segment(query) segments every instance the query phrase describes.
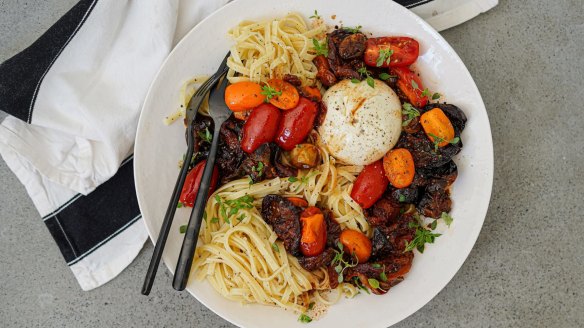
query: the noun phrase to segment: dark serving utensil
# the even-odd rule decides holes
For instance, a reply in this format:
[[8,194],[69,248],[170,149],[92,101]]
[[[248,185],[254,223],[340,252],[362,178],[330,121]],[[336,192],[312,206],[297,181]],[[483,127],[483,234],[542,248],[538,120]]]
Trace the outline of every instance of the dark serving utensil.
[[209,113],[214,122],[214,130],[212,143],[201,180],[199,189],[189,221],[176,267],[173,283],[173,288],[180,291],[184,290],[188,280],[201,225],[204,211],[208,196],[211,178],[214,166],[219,143],[220,131],[222,124],[232,114],[226,105],[224,99],[227,82],[226,76],[218,87],[211,91],[209,99]]
[[229,56],[229,52],[222,62],[217,72],[201,85],[190,100],[186,110],[187,132],[187,140],[188,148],[183,163],[183,165],[174,188],[158,237],[144,282],[141,293],[146,296],[150,293],[164,248],[173,220],[182,189],[186,178],[193,154],[194,139],[193,132],[194,128],[193,123],[199,108],[209,91],[219,80],[224,75],[227,70],[226,61]]

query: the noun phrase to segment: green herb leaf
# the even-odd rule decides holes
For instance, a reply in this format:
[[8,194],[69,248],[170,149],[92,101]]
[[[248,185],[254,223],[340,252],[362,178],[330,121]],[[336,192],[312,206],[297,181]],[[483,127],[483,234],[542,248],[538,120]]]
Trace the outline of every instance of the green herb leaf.
[[261,162],[258,162],[257,166],[253,166],[252,169],[252,171],[258,172],[258,178],[262,177],[264,168],[264,163],[260,161]]
[[376,87],[375,86],[374,84],[374,80],[370,75],[369,77],[368,75],[366,80],[368,85],[372,88]]
[[301,314],[298,319],[298,321],[302,322],[303,323],[310,323],[312,320],[309,316],[305,314]]
[[183,206],[184,205],[180,202],[177,203],[177,208],[182,208]]
[[382,74],[378,74],[380,75],[378,76],[381,80],[386,81],[393,77],[397,77],[395,75],[391,75],[387,73],[380,73]]
[[394,51],[390,49],[380,49],[379,52],[379,56],[376,61],[376,66],[378,67],[382,66],[385,62],[388,66],[390,63],[391,59],[391,55],[393,55]]
[[342,252],[343,250],[344,245],[339,241],[338,243],[337,241],[337,246],[340,251]]
[[438,100],[441,96],[442,95],[438,93],[434,93],[432,96],[432,100]]
[[386,282],[388,279],[386,275],[385,271],[382,271],[380,274],[380,279],[384,282]]
[[320,17],[318,14],[317,10],[314,10],[314,14],[311,16],[308,17],[311,19],[319,19]]
[[213,217],[210,222],[213,223],[218,223],[219,221],[220,220],[216,217]]
[[308,310],[312,310],[314,308],[315,302],[310,302],[308,308]]
[[419,117],[420,116],[420,112],[409,103],[405,102],[402,106],[402,114],[407,116],[406,120],[402,123],[402,126],[407,126],[415,117]]
[[371,265],[373,266],[371,267],[376,268],[381,268],[382,267],[379,263],[375,263]]
[[412,87],[415,89],[419,89],[419,87],[417,83],[412,78],[411,83]]
[[363,27],[360,25],[356,26],[358,27],[343,27],[342,29],[351,33],[356,34],[354,33],[359,33],[361,28]]
[[421,254],[424,251],[426,243],[434,243],[435,239],[442,234],[432,233],[432,231],[420,226],[420,225],[413,221],[409,221],[408,226],[411,228],[416,228],[415,236],[411,242],[405,241],[405,247],[406,245],[404,252],[410,251],[416,248]]
[[458,137],[457,137],[453,138],[453,139],[449,141],[449,143],[455,145],[453,144],[457,144],[460,140],[460,138]]
[[200,131],[199,130],[198,135],[202,140],[203,141],[209,143],[211,143],[213,137],[208,128],[206,127],[204,131]]
[[378,280],[371,278],[369,278],[368,281],[369,284],[372,288],[377,289],[380,287],[379,282]]
[[325,39],[322,43],[320,42],[315,38],[313,38],[312,41],[316,55],[324,55],[322,56],[328,57],[328,49],[327,40]]
[[427,88],[425,88],[421,94],[422,97],[428,96],[430,93],[429,89]]
[[355,78],[351,79],[351,82],[356,84],[362,82],[358,79]]
[[363,75],[368,75],[368,72],[365,66],[363,66],[361,67],[356,71],[360,74]]
[[265,102],[269,102],[273,97],[282,95],[282,91],[278,91],[267,84],[262,87],[262,91],[261,94],[266,96],[266,98]]
[[238,217],[237,218],[238,221],[243,221],[245,218],[246,217],[245,214],[243,214]]
[[430,225],[430,229],[433,230],[435,230],[437,226],[437,220],[434,220]]
[[445,223],[449,228],[451,224],[453,221],[453,219],[448,213],[444,212],[443,211],[440,218],[444,220]]
[[179,228],[179,232],[180,234],[184,234],[185,233],[187,229],[187,225],[181,225]]
[[298,181],[298,178],[296,177],[290,177],[289,176],[288,181],[293,183]]
[[405,195],[401,194],[399,196],[399,202],[403,202],[402,203],[406,201],[406,199]]
[[272,245],[271,245],[273,250],[276,252],[279,252],[279,247],[276,243],[272,243]]
[[228,224],[232,223],[231,222],[230,219],[226,216],[224,216],[224,222]]

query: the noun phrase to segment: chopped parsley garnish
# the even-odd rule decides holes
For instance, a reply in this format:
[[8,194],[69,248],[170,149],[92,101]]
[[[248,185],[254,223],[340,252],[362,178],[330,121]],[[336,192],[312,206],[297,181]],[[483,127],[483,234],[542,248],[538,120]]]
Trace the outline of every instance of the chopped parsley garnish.
[[404,201],[405,203],[406,199],[405,195],[401,194],[399,196],[399,202],[403,203]]
[[266,98],[265,102],[269,102],[273,97],[282,95],[282,91],[278,91],[270,86],[269,85],[265,85],[262,87],[262,91],[261,94],[266,96]]
[[371,265],[373,266],[371,267],[376,268],[382,268],[382,267],[379,263],[375,263]]
[[431,93],[430,92],[428,88],[426,88],[422,91],[421,96],[423,97],[427,96]]
[[[240,209],[248,208],[253,208],[253,203],[254,199],[252,196],[248,195],[243,196],[236,199],[230,200],[223,200],[219,195],[215,195],[215,199],[220,206],[220,215],[226,223],[230,223],[229,217],[233,216],[233,215],[237,214]],[[236,218],[240,221],[244,219],[242,216]]]
[[276,252],[279,252],[279,248],[277,244],[276,243],[272,243],[272,245],[271,245],[273,250]]
[[407,116],[406,120],[402,122],[402,126],[407,126],[415,117],[419,117],[420,116],[420,112],[409,103],[408,104],[407,102],[403,104],[402,109],[402,114],[406,115]]
[[288,181],[293,183],[298,181],[298,178],[296,177],[290,177],[289,176]]
[[179,202],[177,204],[177,208],[182,208],[183,207],[183,203]]
[[207,126],[204,131],[200,131],[198,132],[198,136],[204,141],[208,143],[212,143],[211,142],[213,138],[213,137],[208,128]]
[[334,250],[336,254],[331,263],[338,275],[338,281],[339,283],[343,282],[344,276],[343,278],[343,273],[347,268],[354,267],[358,264],[358,260],[353,256],[351,258],[351,262],[347,262],[343,257],[344,254],[343,249],[343,244],[339,242],[336,244],[340,251]]
[[[429,136],[432,137],[434,145],[434,152],[438,152],[439,144],[447,140],[444,140],[446,139],[437,136],[431,133],[428,133]],[[460,140],[460,138],[459,137],[455,137],[447,142],[453,145],[457,144]]]
[[252,171],[258,172],[258,178],[262,176],[264,172],[263,173],[264,167],[264,163],[260,161],[259,161],[257,165],[252,167]]
[[326,38],[321,44],[317,39],[313,38],[312,40],[315,51],[317,56],[320,55],[324,55],[322,56],[328,57],[328,46],[326,40]]
[[318,10],[314,10],[314,14],[311,16],[308,17],[311,19],[319,19],[320,17],[317,11]]
[[435,239],[442,234],[435,233],[421,226],[415,221],[411,221],[408,225],[411,228],[416,228],[415,237],[411,242],[406,242],[405,248],[404,252],[411,251],[416,248],[421,254],[424,251],[426,243],[434,243]]
[[179,228],[179,232],[180,234],[184,234],[185,233],[187,229],[187,225],[181,225]]
[[353,34],[358,33],[361,31],[359,30],[363,27],[360,25],[359,25],[355,27],[343,27],[342,29]]
[[309,316],[305,314],[301,314],[298,319],[298,321],[302,322],[303,323],[310,323],[312,320]]
[[216,217],[214,217],[211,219],[211,223],[215,223],[219,222],[219,219]]
[[444,220],[445,223],[449,228],[452,222],[453,222],[453,218],[447,213],[446,212],[442,212],[440,218]]
[[385,63],[389,65],[391,60],[391,55],[393,55],[394,51],[390,49],[380,49],[379,52],[379,56],[376,61],[376,66],[379,67],[383,65]]

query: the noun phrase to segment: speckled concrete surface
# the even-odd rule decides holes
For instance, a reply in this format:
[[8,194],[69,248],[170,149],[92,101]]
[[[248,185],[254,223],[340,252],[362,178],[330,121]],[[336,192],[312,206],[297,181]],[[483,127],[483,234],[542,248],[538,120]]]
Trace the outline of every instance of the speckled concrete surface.
[[[467,261],[448,286],[431,303],[394,327],[583,327],[584,323],[584,248],[581,238],[584,234],[584,148],[581,135],[584,124],[584,108],[581,89],[584,73],[584,4],[583,0],[559,1],[501,1],[500,5],[490,12],[443,33],[466,64],[481,91],[490,117],[495,149],[495,180],[490,208],[481,234]],[[169,273],[162,269],[150,298],[141,297],[139,291],[152,249],[149,244],[128,269],[107,285],[90,292],[82,293],[23,188],[1,160],[0,162],[0,325],[4,327],[183,327],[226,327],[231,326],[186,294],[172,291]],[[75,2],[71,0],[20,1],[2,0],[0,4],[0,60],[4,60],[30,43]]]

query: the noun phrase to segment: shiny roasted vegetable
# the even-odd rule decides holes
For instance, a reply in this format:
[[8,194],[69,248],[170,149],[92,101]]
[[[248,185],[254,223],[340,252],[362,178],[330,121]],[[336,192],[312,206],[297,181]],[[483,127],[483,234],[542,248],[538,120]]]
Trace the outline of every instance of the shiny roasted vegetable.
[[319,148],[312,144],[306,143],[304,144],[300,144],[295,147],[289,152],[289,156],[290,162],[293,166],[297,168],[301,168],[305,169],[314,167],[318,165],[320,158]]

